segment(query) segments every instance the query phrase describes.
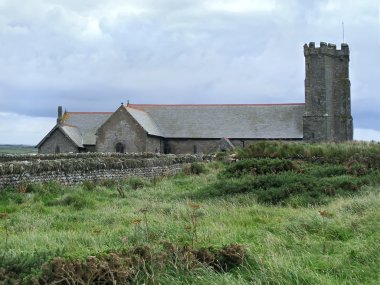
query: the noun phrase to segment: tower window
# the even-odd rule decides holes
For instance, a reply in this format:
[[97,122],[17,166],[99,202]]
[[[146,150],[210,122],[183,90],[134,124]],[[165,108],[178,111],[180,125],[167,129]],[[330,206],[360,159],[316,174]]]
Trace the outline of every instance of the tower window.
[[59,154],[60,152],[60,146],[58,145],[56,145],[55,150],[55,154]]
[[124,153],[125,146],[123,145],[125,144],[123,144],[119,142],[119,143],[116,144],[115,149],[117,153]]
[[193,145],[193,153],[196,154],[197,152],[197,145]]

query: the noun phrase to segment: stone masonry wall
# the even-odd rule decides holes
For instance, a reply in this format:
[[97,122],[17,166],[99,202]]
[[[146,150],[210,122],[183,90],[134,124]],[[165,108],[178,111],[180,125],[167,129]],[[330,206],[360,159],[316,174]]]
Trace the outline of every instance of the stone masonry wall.
[[131,155],[126,155],[112,156],[108,154],[97,154],[97,156],[82,158],[74,158],[47,160],[34,159],[26,161],[17,161],[17,160],[0,163],[0,189],[10,186],[16,186],[22,184],[42,183],[51,181],[55,181],[67,185],[71,185],[87,181],[99,181],[109,179],[121,179],[136,176],[148,178],[152,178],[156,176],[171,175],[181,172],[184,165],[188,163],[204,161],[202,156],[188,155],[177,156],[173,155],[153,155],[149,158],[131,158]]
[[107,152],[116,151],[116,144],[122,144],[124,147],[124,152],[128,153],[133,152],[142,152],[147,151],[146,147],[147,143],[147,133],[140,125],[126,110],[122,105],[97,131],[96,151],[101,152]]
[[73,152],[78,152],[78,148],[66,137],[64,135],[59,129],[56,129],[51,135],[49,139],[47,140],[40,146],[39,151],[41,153],[47,153],[54,154],[56,151],[56,147],[59,146],[59,151],[64,153]]
[[156,158],[169,157],[158,153],[149,152],[139,153],[126,153],[124,154],[112,152],[108,153],[97,153],[93,152],[91,153],[71,153],[49,154],[0,154],[0,163],[16,161],[31,161],[38,160],[36,161],[48,160],[55,161],[53,160],[74,159],[89,159],[104,158],[106,157],[112,159],[139,159]]
[[168,139],[167,141],[168,147],[169,152],[174,154],[189,153],[209,153],[214,152],[218,150],[218,145],[220,141],[220,139]]
[[305,112],[303,118],[303,129],[304,133],[303,138],[307,141],[345,141],[353,139],[353,127],[351,111],[349,69],[349,48],[347,44],[342,44],[340,50],[333,44],[320,43],[320,47],[316,47],[312,41],[309,45],[305,44],[304,48],[306,77],[305,78]]

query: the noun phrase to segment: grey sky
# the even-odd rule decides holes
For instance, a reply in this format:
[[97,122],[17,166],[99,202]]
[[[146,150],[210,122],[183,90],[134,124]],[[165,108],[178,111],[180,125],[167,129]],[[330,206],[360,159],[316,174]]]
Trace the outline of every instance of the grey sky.
[[380,0],[320,0],[312,1],[290,0],[69,0],[0,0],[0,143],[37,143],[55,123],[57,105],[62,105],[70,111],[113,111],[123,102],[129,100],[134,103],[276,103],[304,101],[304,69],[303,44],[311,41],[336,43],[339,48],[342,41],[342,20],[345,24],[345,39],[351,48],[350,76],[352,87],[352,106],[356,139],[380,139],[380,101],[378,83],[380,76],[380,20],[379,14]]

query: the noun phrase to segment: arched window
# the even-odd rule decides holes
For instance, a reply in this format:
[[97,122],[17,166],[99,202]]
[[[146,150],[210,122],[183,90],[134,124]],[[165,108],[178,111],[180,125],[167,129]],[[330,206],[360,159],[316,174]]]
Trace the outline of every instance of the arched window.
[[116,144],[115,148],[116,152],[120,153],[124,153],[124,148],[125,150],[124,144],[123,144],[119,142],[119,143]]
[[60,152],[60,146],[58,145],[56,145],[55,150],[55,154],[59,154]]

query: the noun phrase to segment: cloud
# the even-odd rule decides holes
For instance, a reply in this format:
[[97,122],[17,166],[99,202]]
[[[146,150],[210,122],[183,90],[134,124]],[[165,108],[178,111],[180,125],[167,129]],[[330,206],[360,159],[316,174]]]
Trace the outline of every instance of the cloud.
[[276,6],[276,1],[272,1],[268,0],[267,1],[253,0],[237,0],[233,1],[225,0],[221,0],[217,1],[206,1],[205,7],[212,10],[220,11],[224,11],[234,13],[239,13],[260,12],[264,12],[262,11],[268,12],[274,10]]
[[377,115],[380,104],[380,98],[377,94],[380,72],[378,56],[380,50],[378,5],[376,1],[332,0],[311,1],[291,0],[286,1],[230,0],[56,0],[0,0],[0,66],[0,112],[16,113],[28,116],[55,116],[56,105],[62,105],[73,111],[113,111],[123,101],[129,100],[136,103],[261,103],[304,102],[304,71],[303,44],[310,41],[338,43],[342,41],[341,22],[345,21],[346,37],[351,49],[350,75],[352,86],[352,106],[355,127],[380,129]]
[[380,132],[379,130],[369,129],[364,129],[356,128],[354,131],[354,138],[355,140],[364,141],[376,141],[380,142]]
[[19,144],[36,145],[52,128],[55,124],[55,119],[51,118],[41,117],[33,117],[12,113],[8,113],[0,112],[0,133],[1,135],[0,144]]

